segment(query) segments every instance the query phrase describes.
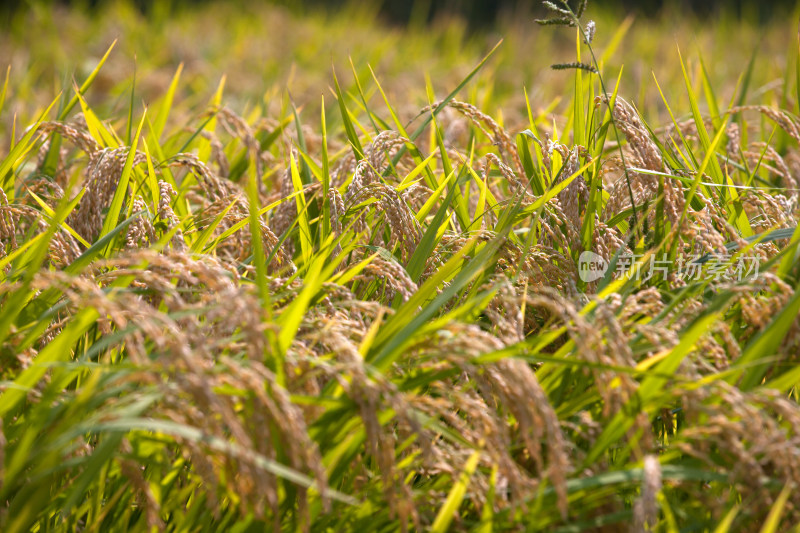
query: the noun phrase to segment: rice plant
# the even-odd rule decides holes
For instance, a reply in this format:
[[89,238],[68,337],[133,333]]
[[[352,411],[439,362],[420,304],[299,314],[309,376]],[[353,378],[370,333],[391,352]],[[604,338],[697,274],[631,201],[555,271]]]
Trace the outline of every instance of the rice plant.
[[[301,18],[269,5],[236,14],[214,3],[178,17],[168,10],[143,17],[123,2],[89,19],[75,11],[54,12],[40,7],[18,14],[12,25],[75,29],[60,51],[57,31],[27,48],[19,29],[0,37],[0,49],[13,51],[0,98],[0,528],[4,531],[389,531],[400,530],[783,531],[800,521],[800,409],[797,396],[800,325],[798,198],[800,191],[800,55],[778,20],[763,50],[782,49],[783,57],[751,51],[752,59],[723,84],[689,39],[638,61],[664,60],[672,74],[647,84],[644,97],[614,55],[630,58],[622,40],[651,47],[652,30],[616,13],[593,12],[585,3],[547,2],[550,18],[500,24],[506,41],[485,45],[455,20],[424,29],[389,30],[359,7]],[[255,70],[264,36],[259,25],[309,38],[278,65]],[[339,37],[346,46],[367,37],[373,44],[344,59],[314,51]],[[535,39],[554,61],[531,56],[517,71],[519,45]],[[192,46],[181,64],[166,75],[164,54]],[[731,27],[723,18],[697,35],[695,45]],[[431,69],[420,81],[404,67],[411,59]],[[54,77],[53,64],[78,70]],[[99,41],[113,26],[120,40]],[[280,70],[289,78],[260,85]]]

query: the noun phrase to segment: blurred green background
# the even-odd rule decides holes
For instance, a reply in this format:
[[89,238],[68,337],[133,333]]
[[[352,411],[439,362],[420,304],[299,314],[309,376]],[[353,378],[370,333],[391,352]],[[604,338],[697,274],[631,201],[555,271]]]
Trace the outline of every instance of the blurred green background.
[[[252,7],[256,4],[263,3],[280,4],[295,11],[316,10],[334,11],[342,8],[360,4],[371,10],[377,8],[385,22],[396,24],[418,23],[424,20],[431,21],[439,17],[457,16],[466,20],[474,28],[489,26],[502,17],[523,13],[541,13],[541,0],[423,0],[407,1],[385,0],[265,0],[250,2],[235,0],[231,4]],[[711,16],[716,12],[724,11],[737,17],[762,23],[774,18],[786,16],[797,3],[792,0],[592,0],[590,4],[608,11],[624,11],[654,17],[679,13],[690,13],[701,16]],[[135,4],[144,14],[155,9],[174,9],[189,8],[209,0],[135,0]],[[112,4],[115,0],[52,0],[48,3],[85,7],[89,12],[104,4]],[[4,9],[14,11],[44,3],[37,0],[3,2]],[[577,0],[571,0],[570,4],[577,4]]]
[[[70,91],[73,80],[84,80],[114,41],[117,46],[86,99],[105,116],[124,116],[134,85],[136,100],[149,104],[161,97],[181,64],[183,69],[178,98],[190,109],[204,109],[224,76],[226,104],[235,109],[267,108],[270,115],[282,115],[290,100],[305,114],[316,115],[322,94],[329,98],[333,66],[345,85],[356,79],[370,87],[373,69],[389,97],[403,103],[399,112],[408,120],[430,101],[424,89],[429,83],[435,95],[447,94],[501,38],[504,43],[464,97],[493,114],[503,113],[511,121],[525,117],[525,91],[536,113],[561,112],[566,103],[564,83],[571,75],[551,70],[549,65],[574,60],[575,31],[537,26],[533,19],[544,15],[540,0],[414,0],[407,2],[343,0],[202,1],[174,0],[31,0],[3,5],[11,16],[0,16],[0,69],[10,68],[8,105],[0,113],[0,141],[5,141],[15,124],[27,124],[61,91]],[[597,21],[595,44],[609,76],[620,76],[620,91],[649,116],[668,120],[655,80],[670,90],[675,107],[688,110],[681,68],[677,62],[679,48],[686,55],[689,70],[700,68],[699,57],[720,101],[729,102],[752,57],[752,94],[769,98],[782,107],[792,107],[794,95],[784,73],[793,71],[797,55],[797,6],[792,2],[666,0],[634,1],[589,0],[585,18]]]

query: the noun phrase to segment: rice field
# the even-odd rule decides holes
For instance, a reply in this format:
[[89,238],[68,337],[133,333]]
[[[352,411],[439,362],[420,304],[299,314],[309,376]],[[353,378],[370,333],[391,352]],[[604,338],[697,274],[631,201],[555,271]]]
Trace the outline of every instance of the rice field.
[[338,10],[208,2],[190,8],[155,2],[145,15],[127,2],[109,2],[88,15],[76,7],[36,2],[13,13],[0,37],[0,343],[0,531],[681,531],[791,531],[800,521],[800,229],[800,55],[795,15],[760,23],[721,12],[709,23],[673,8],[652,20],[582,2],[548,4],[544,13],[510,13],[489,29],[474,30],[456,16],[392,27],[373,6],[352,3]]

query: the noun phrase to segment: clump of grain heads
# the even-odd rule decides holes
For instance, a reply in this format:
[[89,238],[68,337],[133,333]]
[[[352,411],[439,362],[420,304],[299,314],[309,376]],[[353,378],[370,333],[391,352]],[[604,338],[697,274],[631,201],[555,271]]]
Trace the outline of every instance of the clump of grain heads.
[[178,251],[186,250],[186,246],[182,231],[179,227],[181,223],[171,207],[172,200],[177,194],[169,183],[163,181],[159,181],[159,201],[157,214],[158,218],[166,223],[168,232],[175,232],[170,242],[171,246]]
[[[366,218],[371,214],[373,219],[371,224],[376,224],[375,215],[381,216],[380,224],[372,230],[375,235],[381,235],[381,229],[385,226],[391,234],[389,240],[384,242],[387,248],[391,250],[396,246],[400,248],[403,261],[407,261],[413,253],[422,235],[418,222],[408,206],[395,189],[385,184],[376,182],[358,188],[349,199],[345,198],[345,205],[351,210],[362,202],[374,198],[378,200],[374,205],[380,209],[363,208],[357,215],[362,224],[366,224]],[[362,225],[358,227],[362,229],[366,226]]]
[[[792,452],[796,445],[800,428],[800,411],[795,403],[774,390],[765,389],[751,392],[743,392],[732,386],[721,383],[714,386],[686,392],[682,402],[687,410],[687,420],[692,424],[681,433],[678,449],[708,465],[727,478],[733,487],[750,501],[746,525],[758,523],[757,517],[771,508],[781,487],[795,483],[800,472],[797,455]],[[797,520],[799,502],[796,493],[790,493],[790,505],[787,510],[789,523]],[[705,503],[712,509],[719,508],[722,502],[718,499],[704,498]],[[776,484],[767,483],[768,478],[779,480]]]
[[[624,175],[614,182],[609,192],[610,198],[605,211],[607,218],[631,206],[631,194],[634,203],[639,204],[654,197],[658,193],[659,177],[635,171],[636,168],[669,174],[665,168],[662,156],[656,144],[633,106],[618,96],[612,103],[607,96],[600,99],[611,107],[615,125],[625,134],[629,149],[624,157],[627,167],[622,169]],[[663,183],[665,213],[672,224],[677,225],[683,211],[684,202],[683,189],[679,181],[664,176]],[[654,210],[649,217],[654,217]]]
[[[103,149],[93,154],[87,166],[88,174],[86,185],[87,192],[81,200],[79,207],[69,219],[72,225],[81,236],[90,241],[96,238],[103,226],[102,211],[110,205],[116,191],[130,148],[126,147]],[[134,157],[133,166],[143,163],[145,159],[145,153],[137,152]]]
[[[19,214],[13,210],[9,204],[8,198],[2,188],[0,188],[0,237],[4,242],[8,242],[12,250],[17,248],[17,242],[16,237]],[[0,250],[3,256],[6,254],[4,245]]]
[[[474,105],[464,102],[456,100],[450,100],[446,105],[451,108],[456,110],[468,119],[476,127],[490,139],[494,145],[498,147],[502,156],[510,158],[518,173],[524,174],[524,170],[520,160],[516,145],[511,137],[504,128],[499,125],[492,117],[484,113]],[[441,102],[425,107],[421,113],[429,112],[441,106]]]
[[636,532],[650,530],[654,527],[658,518],[658,504],[656,498],[662,486],[662,478],[661,465],[657,457],[652,455],[647,455],[644,459],[642,471],[642,486],[640,496],[634,506],[634,523],[632,524],[631,531]]

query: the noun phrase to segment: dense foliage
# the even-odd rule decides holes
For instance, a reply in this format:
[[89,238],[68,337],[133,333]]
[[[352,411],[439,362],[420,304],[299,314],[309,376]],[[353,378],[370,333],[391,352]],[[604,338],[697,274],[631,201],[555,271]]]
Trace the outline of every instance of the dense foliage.
[[620,530],[785,530],[800,519],[800,408],[797,397],[800,321],[798,199],[800,192],[800,60],[793,25],[775,22],[762,41],[745,20],[641,22],[555,5],[541,28],[531,20],[501,24],[494,34],[468,35],[459,21],[402,30],[377,25],[375,10],[300,17],[266,5],[239,12],[211,3],[175,19],[157,11],[146,18],[125,3],[87,17],[72,9],[40,6],[16,14],[9,32],[0,37],[0,57],[11,58],[0,107],[0,531],[260,530]]

